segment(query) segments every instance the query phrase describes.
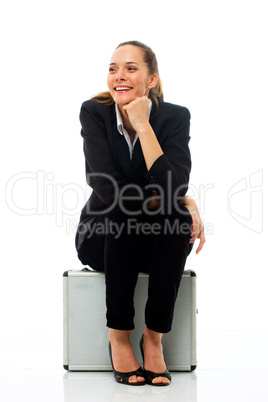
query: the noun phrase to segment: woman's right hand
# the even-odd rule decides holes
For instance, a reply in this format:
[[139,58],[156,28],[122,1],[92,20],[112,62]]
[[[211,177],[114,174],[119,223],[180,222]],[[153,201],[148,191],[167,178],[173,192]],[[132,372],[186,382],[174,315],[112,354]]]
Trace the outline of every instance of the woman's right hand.
[[147,208],[151,210],[152,209],[158,209],[160,206],[160,201],[159,196],[158,196],[156,191],[154,189],[152,192],[152,197],[147,204]]
[[198,207],[194,200],[190,197],[189,196],[185,196],[181,202],[188,210],[190,212],[192,219],[192,229],[190,243],[194,243],[196,239],[200,239],[199,244],[195,254],[197,254],[201,251],[204,245],[205,241],[204,226],[199,213]]

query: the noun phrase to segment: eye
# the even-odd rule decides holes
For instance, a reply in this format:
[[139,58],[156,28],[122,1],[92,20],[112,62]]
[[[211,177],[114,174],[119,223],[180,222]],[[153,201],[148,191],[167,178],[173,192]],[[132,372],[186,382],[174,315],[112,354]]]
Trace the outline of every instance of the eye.
[[117,70],[116,69],[112,67],[110,67],[109,70],[109,72],[113,72]]
[[135,71],[138,69],[135,67],[128,67],[128,70],[131,71]]

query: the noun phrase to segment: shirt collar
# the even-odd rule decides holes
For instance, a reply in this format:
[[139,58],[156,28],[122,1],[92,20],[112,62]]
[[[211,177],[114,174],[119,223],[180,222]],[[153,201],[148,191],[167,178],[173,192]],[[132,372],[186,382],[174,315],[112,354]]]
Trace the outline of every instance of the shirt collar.
[[[122,118],[119,109],[118,105],[115,102],[115,110],[116,114],[117,128],[120,134],[123,135],[123,132],[124,128]],[[148,120],[150,117],[150,115],[152,107],[152,102],[150,98],[150,110],[149,108]]]

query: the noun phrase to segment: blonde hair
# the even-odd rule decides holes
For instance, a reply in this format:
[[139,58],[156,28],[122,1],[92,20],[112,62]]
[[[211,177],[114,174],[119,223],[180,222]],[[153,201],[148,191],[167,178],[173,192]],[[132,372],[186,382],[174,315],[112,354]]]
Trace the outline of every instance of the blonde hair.
[[[119,44],[116,49],[123,46],[130,45],[138,47],[143,50],[144,57],[144,61],[147,65],[150,76],[151,75],[156,73],[158,77],[157,83],[155,87],[151,88],[149,91],[148,97],[153,100],[158,108],[158,98],[164,99],[163,90],[163,86],[159,76],[158,65],[157,60],[155,54],[150,47],[138,41],[128,41]],[[108,105],[113,105],[114,101],[109,91],[105,91],[98,94],[92,97],[92,99],[96,99],[100,103]]]

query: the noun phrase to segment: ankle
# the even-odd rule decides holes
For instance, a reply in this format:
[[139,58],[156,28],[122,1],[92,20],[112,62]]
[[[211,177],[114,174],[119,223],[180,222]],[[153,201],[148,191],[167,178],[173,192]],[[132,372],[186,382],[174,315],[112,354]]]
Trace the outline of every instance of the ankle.
[[129,342],[130,336],[130,331],[126,331],[113,329],[110,329],[108,334],[110,342],[118,342],[120,343],[125,342]]
[[151,343],[155,343],[153,344],[157,345],[161,344],[161,342],[163,334],[158,332],[153,331],[146,327],[144,330],[144,334],[143,334],[145,343],[146,342],[149,341]]

